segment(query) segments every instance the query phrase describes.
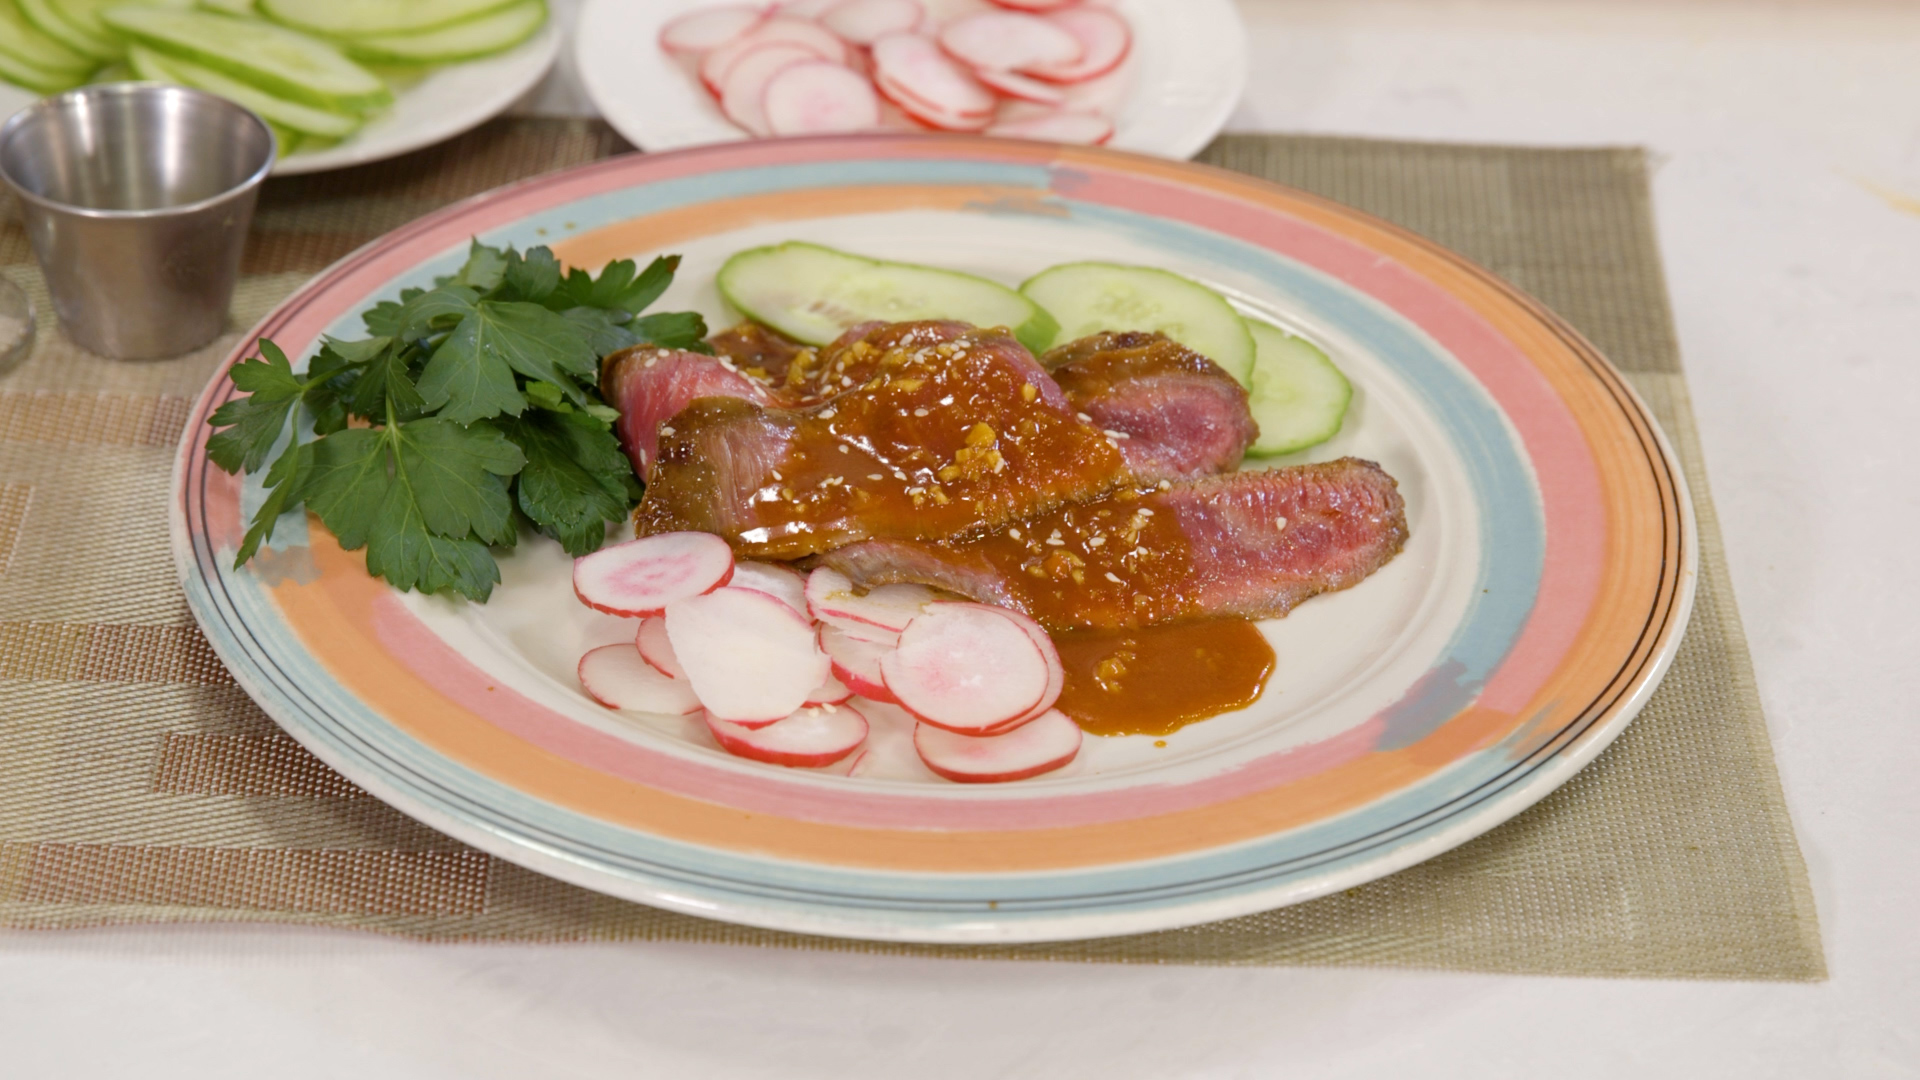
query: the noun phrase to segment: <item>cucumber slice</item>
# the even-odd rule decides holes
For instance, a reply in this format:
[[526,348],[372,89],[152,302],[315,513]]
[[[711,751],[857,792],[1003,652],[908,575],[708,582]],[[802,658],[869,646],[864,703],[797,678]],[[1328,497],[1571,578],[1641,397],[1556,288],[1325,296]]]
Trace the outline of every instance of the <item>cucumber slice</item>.
[[266,17],[294,28],[328,37],[353,38],[381,35],[417,33],[464,21],[512,5],[516,0],[260,0],[259,8]]
[[[358,130],[362,122],[358,116],[320,110],[268,94],[252,86],[186,60],[163,56],[140,44],[129,47],[129,60],[137,77],[148,80],[176,83],[215,94],[251,110],[277,130],[339,138]],[[281,139],[282,151],[286,152],[286,139]]]
[[20,14],[32,27],[70,49],[101,63],[116,60],[124,56],[124,44],[109,36],[92,34],[75,24],[54,6],[53,0],[16,0]]
[[199,0],[198,5],[202,9],[237,17],[251,17],[257,14],[255,0]]
[[1351,398],[1351,385],[1322,350],[1310,342],[1262,322],[1246,320],[1257,347],[1248,404],[1261,432],[1249,452],[1263,456],[1291,453],[1325,441],[1339,431]]
[[97,85],[136,80],[136,76],[127,62],[122,60],[101,67],[88,78],[87,85]]
[[1043,309],[1010,288],[974,275],[912,264],[871,259],[804,242],[791,242],[739,252],[726,261],[716,279],[724,299],[749,317],[806,344],[823,346],[857,323],[873,320],[955,319],[983,327],[1009,327],[1025,346],[1037,353],[1052,341],[1058,327]]
[[520,0],[512,5],[484,15],[448,26],[417,33],[361,36],[342,40],[342,47],[354,59],[373,63],[426,64],[449,63],[474,59],[498,53],[519,44],[534,34],[546,22],[547,10],[542,0]]
[[83,77],[99,64],[94,57],[74,49],[39,30],[23,16],[12,0],[0,0],[0,54],[28,67],[55,74],[70,74]]
[[1209,358],[1246,387],[1253,367],[1256,346],[1242,319],[1221,295],[1178,275],[1154,268],[1084,261],[1051,267],[1021,285],[1021,292],[1053,315],[1061,327],[1054,346],[1104,331],[1156,331]]
[[36,67],[22,62],[9,53],[0,52],[0,81],[11,83],[38,94],[46,95],[61,92],[85,83],[87,76],[85,71],[77,72],[69,71],[55,72]]
[[392,95],[384,83],[323,41],[264,22],[232,18],[201,11],[179,11],[123,3],[102,10],[101,15],[110,27],[162,54],[196,63],[291,101],[333,111],[362,111],[390,103]]

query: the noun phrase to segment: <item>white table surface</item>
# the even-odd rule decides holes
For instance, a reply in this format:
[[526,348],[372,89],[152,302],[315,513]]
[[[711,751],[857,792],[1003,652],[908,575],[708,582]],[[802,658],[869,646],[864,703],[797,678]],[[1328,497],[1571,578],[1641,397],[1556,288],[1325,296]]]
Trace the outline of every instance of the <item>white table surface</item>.
[[[1920,676],[1920,561],[1906,548],[1920,528],[1920,5],[1829,0],[1242,0],[1256,55],[1252,85],[1232,129],[1534,144],[1643,144],[1656,151],[1659,230],[1718,507],[1787,793],[1816,890],[1833,979],[1813,986],[1535,978],[1350,969],[1233,970],[925,961],[692,945],[436,946],[289,928],[168,928],[0,935],[0,1073],[10,1077],[833,1077],[1647,1077],[1908,1077],[1920,1075]],[[558,113],[588,109],[565,68],[523,108]]]

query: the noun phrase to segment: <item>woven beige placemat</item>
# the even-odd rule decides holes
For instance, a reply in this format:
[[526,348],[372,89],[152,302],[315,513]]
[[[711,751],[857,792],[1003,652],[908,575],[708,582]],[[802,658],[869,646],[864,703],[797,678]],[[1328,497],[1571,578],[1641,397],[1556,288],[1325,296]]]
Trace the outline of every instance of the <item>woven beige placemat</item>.
[[[603,125],[587,121],[509,120],[398,162],[268,184],[227,338],[185,359],[125,365],[86,356],[45,325],[29,362],[0,382],[0,927],[51,928],[146,922],[283,922],[356,928],[433,939],[532,940],[674,939],[964,957],[1212,964],[1371,964],[1559,974],[1811,980],[1826,973],[1809,885],[1778,784],[1699,455],[1655,249],[1642,154],[1632,150],[1529,150],[1285,137],[1225,137],[1203,159],[1325,194],[1409,226],[1494,268],[1566,316],[1621,366],[1652,405],[1683,459],[1700,514],[1702,569],[1695,616],[1670,675],[1641,717],[1600,759],[1539,805],[1481,839],[1395,876],[1296,907],[1180,931],[1094,941],[1005,948],[919,948],[797,937],[662,912],[561,884],[474,851],[386,808],[300,750],[238,690],[201,638],[175,585],[164,519],[171,455],[192,399],[241,331],[312,273],[371,237],[457,198],[518,178],[626,149]],[[13,209],[0,227],[0,269],[50,309]]]

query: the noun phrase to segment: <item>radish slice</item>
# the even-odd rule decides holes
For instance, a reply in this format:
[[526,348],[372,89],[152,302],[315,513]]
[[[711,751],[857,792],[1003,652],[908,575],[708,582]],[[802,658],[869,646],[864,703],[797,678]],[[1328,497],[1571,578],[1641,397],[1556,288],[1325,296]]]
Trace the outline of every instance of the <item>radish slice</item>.
[[1026,715],[1048,689],[1051,674],[1044,655],[1018,624],[1004,617],[1001,610],[987,605],[956,602],[935,604],[907,626],[896,649],[880,658],[885,686],[898,701],[922,721],[963,734],[978,735]]
[[773,7],[774,14],[804,19],[818,19],[842,0],[782,0]]
[[863,595],[856,595],[850,579],[829,568],[821,567],[808,576],[806,587],[808,611],[815,619],[836,624],[862,624],[897,633],[937,598],[931,589],[917,585],[894,585],[877,587]]
[[856,45],[867,46],[887,34],[914,30],[920,23],[925,13],[918,0],[843,0],[825,11],[819,18],[822,25],[842,38]]
[[733,554],[724,540],[710,533],[676,532],[655,535],[608,547],[575,560],[572,577],[575,595],[590,608],[618,616],[641,617],[659,614],[673,600],[705,594],[726,584],[733,573]]
[[1085,48],[1076,34],[1046,18],[1011,11],[989,11],[953,20],[940,29],[939,46],[952,56],[974,67],[1021,71],[1040,68],[1065,68],[1082,62]]
[[669,678],[686,680],[686,672],[675,655],[666,631],[664,618],[656,616],[643,620],[636,635],[636,645],[638,653],[647,664]]
[[1082,742],[1082,731],[1075,722],[1057,710],[1048,710],[1035,720],[1007,734],[979,737],[960,735],[922,723],[915,729],[914,744],[923,762],[936,773],[952,781],[967,783],[1005,782],[1028,778],[1060,768],[1075,758]]
[[1079,3],[1079,0],[990,0],[994,5],[1011,10],[1036,13],[1053,11]]
[[764,136],[771,133],[762,106],[766,87],[773,77],[789,67],[802,62],[818,62],[818,57],[811,49],[790,43],[771,43],[757,46],[742,54],[727,72],[720,96],[721,109],[732,121],[752,134]]
[[824,705],[801,709],[768,726],[749,728],[707,714],[708,728],[723,748],[737,756],[768,763],[796,767],[821,767],[838,761],[858,748],[868,735],[868,722],[855,708],[843,705]]
[[952,114],[932,109],[917,101],[899,87],[884,79],[876,79],[875,86],[886,101],[894,106],[912,122],[914,130],[928,130],[974,133],[982,131],[991,121],[991,114]]
[[1082,51],[1078,60],[1065,63],[1051,63],[1023,69],[1041,79],[1061,83],[1072,83],[1090,79],[1110,71],[1124,60],[1130,51],[1132,34],[1125,20],[1113,12],[1093,7],[1077,7],[1050,15],[1044,21],[1068,33],[1076,39]]
[[878,761],[870,750],[863,750],[853,761],[846,775],[855,778],[872,777],[877,771]]
[[669,52],[688,54],[704,53],[724,45],[749,31],[762,22],[766,14],[757,8],[741,5],[711,8],[690,12],[669,21],[660,32],[660,44]]
[[1061,106],[1066,100],[1065,92],[1050,84],[1014,72],[989,69],[980,69],[975,72],[976,78],[991,89],[1014,99],[1049,106]]
[[825,682],[831,669],[827,658],[817,647],[811,625],[783,602],[754,590],[728,588],[668,604],[664,621],[673,652],[686,673],[688,684],[713,716],[740,724],[771,724],[800,708],[811,692]]
[[823,626],[819,633],[819,644],[829,658],[832,675],[859,695],[886,703],[896,703],[894,697],[886,688],[880,660],[893,650],[896,643],[880,643],[861,640],[834,626]]
[[846,701],[854,695],[852,690],[836,677],[830,673],[824,682],[807,696],[804,706],[818,706],[826,704],[838,704]]
[[994,136],[1086,145],[1104,144],[1114,133],[1113,123],[1105,117],[1089,113],[1067,112],[1056,112],[1047,115],[1025,119],[1000,121],[985,129],[986,134]]
[[723,90],[726,77],[735,63],[748,52],[759,46],[778,43],[799,45],[814,52],[820,59],[835,63],[845,63],[849,54],[848,46],[837,37],[815,23],[785,16],[771,16],[746,33],[706,54],[700,65],[700,78],[717,97]]
[[584,655],[578,665],[577,674],[583,688],[590,697],[607,708],[668,715],[685,715],[700,711],[701,704],[688,683],[667,677],[646,663],[632,645],[614,644],[593,649]]
[[1038,702],[1023,715],[989,729],[988,734],[1003,734],[1033,720],[1054,706],[1064,688],[1064,666],[1054,643],[1043,627],[1022,613],[1005,608],[994,608],[996,612],[1022,629],[1041,654],[1048,667],[1048,683]]
[[786,603],[802,616],[810,617],[805,592],[805,577],[798,572],[787,567],[761,562],[746,561],[736,563],[733,577],[727,587],[751,589],[769,594]]
[[869,79],[837,63],[815,61],[788,66],[766,84],[762,106],[769,132],[780,137],[858,132],[877,128],[880,122],[879,100]]
[[871,46],[876,82],[887,95],[916,118],[939,117],[965,118],[990,113],[996,102],[991,92],[974,80],[970,73],[942,52],[933,39],[917,34],[892,34],[879,39]]

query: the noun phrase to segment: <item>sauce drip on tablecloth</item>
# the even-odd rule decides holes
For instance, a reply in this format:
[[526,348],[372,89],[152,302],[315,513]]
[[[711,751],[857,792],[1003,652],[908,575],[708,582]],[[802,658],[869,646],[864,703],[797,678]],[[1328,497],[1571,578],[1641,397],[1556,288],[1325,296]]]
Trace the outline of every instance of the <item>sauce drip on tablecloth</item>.
[[1053,636],[1065,669],[1065,686],[1056,706],[1093,735],[1167,735],[1191,723],[1247,706],[1258,699],[1275,665],[1275,653],[1254,622],[1238,618],[1219,618],[1117,630],[1087,630],[1058,633]]

